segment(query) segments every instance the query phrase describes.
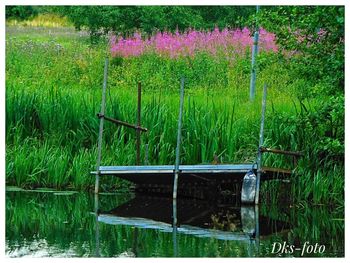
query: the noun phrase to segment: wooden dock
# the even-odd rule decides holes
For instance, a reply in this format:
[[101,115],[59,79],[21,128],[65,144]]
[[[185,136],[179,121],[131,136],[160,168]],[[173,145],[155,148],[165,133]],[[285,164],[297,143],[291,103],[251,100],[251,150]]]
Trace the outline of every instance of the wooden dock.
[[[99,193],[100,176],[115,176],[134,183],[138,192],[142,192],[168,194],[172,193],[173,199],[176,200],[178,195],[199,198],[211,198],[220,193],[228,193],[232,196],[240,196],[241,203],[250,204],[259,204],[260,181],[289,178],[293,171],[279,168],[263,167],[262,157],[263,153],[272,153],[292,156],[296,167],[298,157],[303,155],[298,152],[284,151],[280,149],[272,149],[264,147],[264,128],[266,103],[267,86],[265,82],[263,90],[262,113],[256,163],[241,164],[189,165],[181,165],[180,155],[182,122],[184,95],[184,77],[181,78],[180,91],[180,102],[178,123],[177,142],[175,152],[175,165],[140,165],[141,161],[140,156],[141,132],[148,132],[147,128],[141,126],[141,84],[139,81],[137,92],[138,96],[136,125],[109,117],[105,115],[107,78],[108,66],[108,59],[106,59],[105,64],[102,94],[101,111],[97,115],[100,121],[96,170],[91,173],[95,175],[95,194]],[[103,126],[104,120],[133,129],[136,133],[136,166],[101,166]],[[148,149],[145,153],[145,163],[148,164]]]
[[[257,168],[256,164],[219,164],[217,165],[180,165],[179,168],[182,182],[197,183],[205,181],[206,182],[214,180],[217,181],[233,180],[238,181],[242,181],[245,174],[250,171],[256,172]],[[174,165],[152,165],[148,166],[100,166],[100,176],[108,176],[106,175],[115,176],[130,181],[136,184],[141,184],[145,183],[173,184],[174,172]],[[262,170],[263,175],[262,180],[282,179],[290,176],[292,171],[290,170],[267,167],[263,167]],[[97,173],[94,170],[92,174]]]
[[[257,173],[257,164],[220,164],[216,165],[179,165],[179,196],[205,199],[219,195],[223,192],[240,196],[240,192],[244,176],[250,171]],[[152,165],[148,166],[100,166],[100,176],[114,176],[131,182],[135,184],[135,190],[138,192],[170,195],[173,189],[174,175],[174,165]],[[261,180],[287,179],[292,174],[291,170],[262,167],[262,173]],[[96,174],[95,170],[92,174]]]

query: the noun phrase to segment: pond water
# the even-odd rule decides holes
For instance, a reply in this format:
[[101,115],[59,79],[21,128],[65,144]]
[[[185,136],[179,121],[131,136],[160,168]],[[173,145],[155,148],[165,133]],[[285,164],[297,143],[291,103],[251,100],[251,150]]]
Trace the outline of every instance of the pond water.
[[[108,194],[100,194],[96,199],[94,195],[81,193],[6,191],[6,239],[5,252],[8,257],[282,257],[344,257],[344,209],[332,209],[323,206],[313,207],[276,207],[264,205],[240,207],[211,201],[180,199],[174,204],[171,198],[142,196],[128,193]],[[174,221],[174,211],[177,222],[175,228]]]

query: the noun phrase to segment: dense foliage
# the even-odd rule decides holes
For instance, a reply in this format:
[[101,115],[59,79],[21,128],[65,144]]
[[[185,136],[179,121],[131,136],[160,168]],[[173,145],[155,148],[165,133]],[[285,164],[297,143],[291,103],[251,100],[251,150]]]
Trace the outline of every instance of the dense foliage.
[[293,7],[285,6],[271,9],[262,9],[259,15],[258,22],[268,30],[270,30],[276,34],[278,41],[285,49],[298,51],[298,53],[292,57],[291,72],[295,77],[302,77],[307,78],[309,82],[313,84],[321,82],[328,87],[324,90],[315,90],[307,92],[310,97],[319,93],[330,95],[336,92],[344,93],[344,47],[345,43],[344,32],[344,16],[345,8],[341,6],[317,6]]
[[260,23],[269,30],[274,30],[280,45],[289,50],[296,50],[295,55],[290,58],[288,67],[290,76],[301,81],[297,93],[301,104],[307,104],[310,98],[317,98],[323,102],[316,106],[314,111],[305,110],[303,114],[295,120],[295,125],[308,129],[314,130],[319,139],[318,143],[312,146],[315,154],[313,158],[326,159],[330,165],[344,165],[344,139],[345,135],[344,124],[344,50],[345,43],[344,34],[344,14],[345,8],[341,6],[287,6],[262,10],[259,17]]
[[17,19],[23,20],[35,15],[38,13],[36,9],[34,7],[30,6],[6,6],[6,19],[14,18]]
[[101,35],[109,31],[118,32],[125,36],[137,30],[150,34],[156,31],[162,31],[166,30],[173,32],[176,30],[183,31],[189,28],[198,29],[213,29],[217,26],[221,29],[225,27],[239,27],[243,26],[250,15],[255,12],[255,7],[249,6],[149,6],[37,6],[33,7],[29,6],[14,6],[6,9],[6,17],[22,19],[28,17],[27,12],[30,16],[35,13],[56,13],[69,18],[77,29],[85,28],[89,30],[91,37],[91,41],[96,42]]
[[132,33],[136,30],[141,30],[147,33],[151,33],[158,30],[162,31],[165,30],[175,31],[176,29],[183,31],[189,28],[194,28],[196,29],[209,28],[213,29],[216,25],[220,28],[228,26],[241,26],[246,18],[255,10],[254,7],[226,6],[223,7],[219,6],[208,7],[198,6],[92,6],[71,6],[58,9],[58,11],[72,19],[78,29],[85,25],[91,32],[95,33],[102,28],[105,32],[110,30],[115,32],[119,32],[125,34]]

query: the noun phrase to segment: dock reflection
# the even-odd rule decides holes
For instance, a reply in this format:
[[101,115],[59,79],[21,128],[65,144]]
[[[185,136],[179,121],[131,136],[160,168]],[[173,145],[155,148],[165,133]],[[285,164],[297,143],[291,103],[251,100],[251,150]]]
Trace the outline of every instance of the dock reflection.
[[286,222],[264,216],[259,216],[259,210],[258,206],[242,206],[238,207],[227,204],[219,204],[202,200],[184,199],[173,200],[172,198],[140,195],[136,195],[135,198],[127,202],[112,209],[106,210],[98,206],[98,196],[95,200],[96,234],[96,256],[99,257],[99,223],[115,225],[124,225],[134,227],[134,233],[133,237],[135,244],[133,253],[137,257],[137,238],[139,229],[154,229],[159,231],[172,233],[173,245],[173,256],[177,257],[179,253],[178,248],[178,239],[179,235],[192,235],[202,238],[213,238],[223,240],[234,240],[246,242],[249,256],[255,256],[259,254],[259,246],[260,238],[266,236],[286,230],[290,229],[290,224]]

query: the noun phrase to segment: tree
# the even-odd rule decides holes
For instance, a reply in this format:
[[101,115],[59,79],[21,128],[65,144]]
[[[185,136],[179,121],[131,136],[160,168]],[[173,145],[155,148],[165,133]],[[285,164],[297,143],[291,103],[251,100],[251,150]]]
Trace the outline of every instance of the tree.
[[6,19],[13,18],[23,20],[28,18],[37,14],[37,10],[34,7],[30,6],[6,6],[6,10],[5,11],[6,15]]
[[292,56],[294,69],[292,71],[299,77],[303,76],[314,83],[322,81],[325,85],[329,87],[329,94],[336,92],[344,93],[344,12],[345,10],[343,6],[281,6],[283,7],[262,8],[258,19],[261,26],[270,31],[276,33],[278,40],[282,47],[290,51],[295,51],[301,55]]
[[57,12],[68,17],[74,24],[77,29],[85,27],[89,30],[92,36],[96,36],[111,31],[121,34],[126,35],[130,34],[137,30],[150,34],[156,31],[162,31],[166,30],[174,32],[175,30],[184,31],[189,28],[202,29],[212,29],[216,26],[222,27],[236,27],[245,25],[247,19],[250,15],[255,13],[255,7],[223,6],[214,6],[210,7],[204,6],[67,6],[56,8]]
[[[262,8],[258,19],[261,26],[276,33],[278,41],[285,51],[294,53],[288,62],[290,66],[290,74],[293,79],[303,79],[303,85],[298,87],[299,99],[302,109],[300,116],[295,119],[299,132],[309,129],[311,133],[305,132],[305,136],[317,136],[318,143],[314,145],[303,145],[309,154],[309,158],[321,161],[315,163],[331,165],[333,168],[339,164],[341,168],[344,164],[344,140],[345,136],[344,121],[344,24],[344,6],[282,6],[276,7]],[[304,105],[305,101],[312,100],[317,102],[313,109],[307,109]],[[305,143],[309,138],[305,137]]]

